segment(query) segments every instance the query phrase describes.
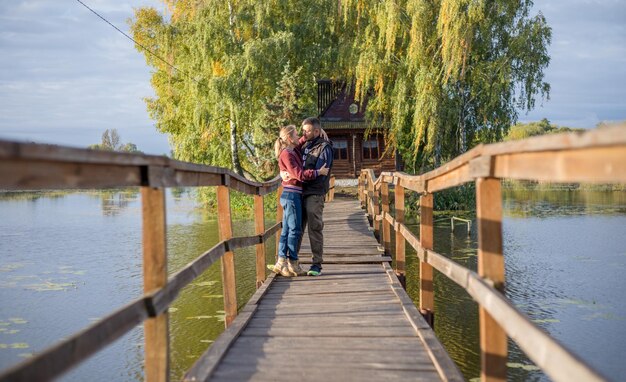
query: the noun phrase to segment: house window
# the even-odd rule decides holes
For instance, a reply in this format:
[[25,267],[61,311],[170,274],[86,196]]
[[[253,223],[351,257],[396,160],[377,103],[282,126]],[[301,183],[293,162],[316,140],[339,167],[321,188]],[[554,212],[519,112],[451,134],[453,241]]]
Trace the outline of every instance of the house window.
[[334,160],[347,160],[348,158],[348,151],[347,140],[345,139],[335,139],[337,140],[333,140],[333,148]]
[[363,142],[363,159],[378,159],[379,155],[379,149],[378,140],[376,139],[368,139]]

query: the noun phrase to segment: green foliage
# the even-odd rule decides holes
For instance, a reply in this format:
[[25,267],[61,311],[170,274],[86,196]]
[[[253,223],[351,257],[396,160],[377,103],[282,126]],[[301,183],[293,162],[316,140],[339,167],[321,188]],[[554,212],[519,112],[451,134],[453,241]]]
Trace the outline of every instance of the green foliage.
[[[434,195],[434,212],[457,211],[476,211],[476,193],[474,183],[469,183],[460,186],[439,191]],[[408,217],[415,218],[419,218],[419,194],[411,192],[405,196],[405,212]]]
[[512,126],[508,133],[504,138],[505,141],[524,139],[533,136],[548,134],[569,132],[576,131],[583,131],[586,129],[578,129],[566,127],[562,127],[552,124],[545,118],[538,122],[532,122],[524,124],[523,123],[519,123]]
[[[230,195],[231,215],[236,219],[253,219],[254,215],[254,203],[253,196],[231,190]],[[202,187],[194,189],[198,197],[198,199],[203,209],[208,213],[214,215],[217,213],[217,202],[216,187]],[[277,208],[277,202],[276,191],[264,196],[264,212],[274,214]]]
[[361,100],[368,96],[368,118],[388,127],[387,137],[391,147],[397,147],[404,158],[409,171],[418,172],[465,151],[480,142],[493,142],[502,139],[509,126],[517,120],[518,110],[529,110],[534,107],[536,95],[548,96],[549,86],[543,79],[543,71],[550,61],[546,50],[551,38],[551,31],[542,14],[530,17],[531,1],[440,0],[428,2],[417,0],[364,0],[346,0],[342,3],[344,27],[343,37],[348,47],[343,69],[355,78],[356,94]]
[[476,207],[476,192],[474,183],[470,183],[444,190],[436,193],[434,197],[434,209],[437,211],[475,211]]
[[168,21],[152,8],[139,8],[131,22],[131,31],[137,41],[176,66],[177,70],[138,47],[154,70],[152,84],[157,97],[146,99],[147,107],[159,130],[168,134],[177,159],[230,168],[249,177],[268,180],[275,175],[275,160],[271,155],[271,145],[282,125],[315,113],[315,78],[329,77],[338,72],[335,64],[337,40],[334,30],[337,3],[329,0],[309,1],[305,4],[274,0],[264,2],[226,0],[181,1],[167,0],[172,16]]
[[102,135],[102,139],[100,144],[94,144],[87,147],[90,149],[108,151],[128,152],[133,153],[141,153],[135,144],[131,143],[122,144],[121,139],[116,129],[107,129]]
[[[531,110],[537,97],[548,97],[550,88],[542,74],[549,62],[547,47],[551,38],[551,30],[542,14],[531,16],[532,1],[438,0],[427,2],[419,0],[309,0],[305,2],[271,0],[267,1],[166,0],[172,16],[166,19],[153,8],[138,8],[131,23],[133,38],[174,65],[176,69],[138,47],[154,70],[151,80],[156,96],[145,101],[159,131],[169,134],[175,159],[226,167],[260,181],[275,176],[276,167],[271,148],[280,127],[316,113],[316,78],[341,78],[353,86],[359,100],[368,99],[367,116],[373,127],[385,127],[389,150],[397,149],[405,160],[407,171],[416,173],[428,170],[481,142],[500,141],[518,118],[518,111]],[[439,195],[441,208],[469,208],[456,199],[471,191],[461,190]],[[210,191],[202,197],[208,207],[214,204]]]

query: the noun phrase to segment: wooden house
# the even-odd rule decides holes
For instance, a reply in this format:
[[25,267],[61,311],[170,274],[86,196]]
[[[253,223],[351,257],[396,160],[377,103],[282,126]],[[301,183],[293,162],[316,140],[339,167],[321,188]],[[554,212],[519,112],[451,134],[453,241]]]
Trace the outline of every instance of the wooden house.
[[383,171],[402,170],[402,165],[395,151],[390,154],[384,155],[386,145],[383,132],[379,130],[372,130],[366,139],[365,134],[368,124],[364,117],[367,100],[360,103],[355,102],[355,96],[353,87],[350,92],[345,83],[328,80],[318,80],[318,112],[322,127],[326,132],[333,143],[334,154],[333,173],[338,178],[357,178],[362,168],[373,168],[377,176]]

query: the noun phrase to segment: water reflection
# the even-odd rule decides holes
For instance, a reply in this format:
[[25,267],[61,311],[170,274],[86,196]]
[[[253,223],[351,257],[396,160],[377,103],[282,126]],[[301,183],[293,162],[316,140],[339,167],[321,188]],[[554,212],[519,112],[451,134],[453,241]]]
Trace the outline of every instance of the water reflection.
[[[13,193],[0,199],[0,273],[0,368],[4,369],[82,329],[142,294],[141,201],[138,189],[97,192],[55,191],[49,199],[45,193]],[[172,379],[180,379],[183,373],[224,329],[222,287],[218,262],[184,290],[170,310]],[[174,273],[218,242],[217,218],[199,209],[193,194],[185,189],[166,193],[169,273]],[[141,325],[63,377],[62,381],[143,381],[143,333]],[[235,253],[238,300],[242,307],[255,290],[254,248]],[[233,222],[234,235],[252,235],[255,227],[250,216]],[[273,253],[272,245],[268,244],[268,253]]]
[[517,189],[503,189],[504,210],[508,217],[546,217],[580,215],[593,215],[597,214],[608,215],[621,215],[626,214],[626,192],[620,191],[604,191],[564,190],[539,190]]
[[[626,282],[623,276],[626,264],[626,192],[503,190],[504,212],[503,227],[507,297],[535,323],[592,365],[614,379],[621,380],[626,376],[626,367],[621,360],[625,354],[622,344],[626,339],[626,309],[622,303]],[[479,378],[480,366],[477,305],[461,288],[441,274],[435,271],[435,331],[467,379],[472,380]],[[434,250],[475,271],[477,266],[477,240],[475,216],[469,238],[465,227],[459,223],[452,234],[448,214],[435,218],[434,237]],[[548,379],[511,340],[509,344],[508,381],[544,381]],[[419,304],[419,261],[408,245],[407,252],[407,291],[415,302]],[[414,225],[409,228],[419,237],[419,226]]]
[[137,201],[140,192],[138,188],[129,188],[131,189],[115,190],[104,190],[91,193],[92,197],[99,199],[101,203],[101,210],[104,216],[114,216],[119,214],[133,202]]
[[[5,368],[79,330],[142,294],[141,201],[137,189],[129,193],[116,190],[100,194],[89,192],[57,192],[48,199],[44,193],[0,195],[0,291],[0,345],[0,367]],[[526,191],[504,190],[504,212],[503,231],[508,297],[538,325],[599,369],[618,381],[626,375],[623,344],[626,339],[626,309],[621,302],[626,288],[626,197],[624,193],[583,191]],[[224,329],[221,276],[218,262],[183,291],[170,309],[172,380],[178,380]],[[462,289],[435,271],[436,332],[468,380],[479,377],[478,306]],[[171,275],[218,242],[217,217],[200,209],[188,188],[167,192],[168,267]],[[143,379],[143,334],[140,326],[64,377],[64,381],[102,380],[138,381]],[[476,223],[474,219],[469,237],[465,225],[459,224],[452,234],[449,216],[443,214],[435,219],[435,250],[472,270],[476,270]],[[238,303],[241,308],[255,291],[254,247],[235,253]],[[510,344],[509,380],[548,380],[515,345]],[[407,245],[407,291],[418,304],[418,259]],[[252,215],[233,222],[235,236],[253,235],[254,230]],[[267,246],[267,262],[272,264],[274,249],[272,239]],[[272,225],[273,217],[267,216],[266,226]],[[418,225],[409,227],[418,236]]]

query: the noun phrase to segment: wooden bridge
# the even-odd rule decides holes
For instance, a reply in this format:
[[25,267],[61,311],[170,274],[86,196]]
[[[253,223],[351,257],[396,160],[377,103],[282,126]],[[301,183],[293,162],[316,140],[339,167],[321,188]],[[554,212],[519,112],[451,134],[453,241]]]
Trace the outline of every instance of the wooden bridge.
[[[277,210],[277,223],[265,230],[263,197],[277,189],[280,195],[279,178],[265,183],[252,182],[224,169],[175,161],[162,157],[93,151],[53,146],[0,141],[0,189],[16,190],[86,188],[141,187],[143,223],[144,295],[84,330],[1,374],[0,381],[37,381],[54,379],[144,322],[146,381],[168,381],[170,376],[168,308],[181,290],[215,262],[221,262],[226,330],[184,376],[184,380],[277,380],[298,379],[353,380],[409,379],[422,380],[460,380],[464,379],[429,327],[435,315],[433,277],[435,269],[461,286],[479,305],[482,381],[506,381],[507,341],[510,337],[548,376],[557,381],[602,381],[607,379],[538,328],[504,296],[504,258],[502,247],[500,179],[523,179],[558,182],[626,183],[626,129],[622,127],[534,138],[521,141],[477,147],[429,173],[413,176],[401,173],[385,173],[376,178],[372,171],[363,171],[359,179],[359,201],[339,200],[328,203],[325,212],[325,260],[323,276],[285,279],[266,275],[265,243],[281,229],[282,210]],[[165,187],[216,186],[220,242],[175,274],[167,278]],[[469,182],[476,182],[478,245],[478,273],[467,269],[433,250],[433,196],[435,192]],[[242,309],[237,309],[234,249],[256,246],[256,293]],[[230,189],[254,195],[255,236],[233,238],[230,210]],[[402,288],[405,272],[405,243],[414,247],[420,260],[419,307],[415,307]],[[404,225],[405,191],[420,193],[420,218],[419,239]],[[395,270],[389,266],[390,255],[394,256]],[[284,373],[278,365],[289,365],[289,371]],[[391,229],[395,230],[395,244],[391,239]],[[307,258],[305,242],[302,257]],[[371,231],[364,210],[373,226]]]
[[[324,266],[322,277],[307,277],[285,278],[272,274],[242,310],[234,322],[187,374],[185,380],[196,381],[209,379],[219,381],[252,380],[277,380],[328,381],[437,380],[464,381],[462,376],[406,293],[389,264],[391,258],[383,255],[381,249],[357,200],[337,200],[327,205],[324,214],[325,225]],[[310,259],[310,248],[304,240],[301,256],[303,260]]]

